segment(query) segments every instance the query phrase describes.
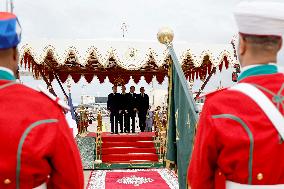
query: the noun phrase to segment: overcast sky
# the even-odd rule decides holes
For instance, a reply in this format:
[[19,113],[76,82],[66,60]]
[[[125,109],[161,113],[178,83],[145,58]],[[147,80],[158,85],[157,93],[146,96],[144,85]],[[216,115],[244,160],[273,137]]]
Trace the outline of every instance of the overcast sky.
[[[183,41],[208,44],[215,43],[230,43],[232,36],[236,34],[237,30],[233,16],[232,11],[235,5],[240,0],[180,0],[176,1],[172,0],[72,0],[14,0],[15,6],[15,12],[18,16],[23,29],[23,41],[35,40],[39,40],[43,38],[58,39],[102,39],[100,38],[114,39],[121,38],[122,34],[121,29],[121,25],[124,21],[128,26],[127,38],[132,39],[156,40],[156,36],[157,32],[161,26],[169,26],[174,30],[175,36],[175,41]],[[80,102],[80,96],[83,92],[82,87],[87,94],[105,96],[110,90],[111,85],[107,83],[100,86],[96,80],[90,85],[83,86],[86,82],[82,81],[71,89],[76,102]],[[221,79],[223,86],[232,85],[231,78],[232,70],[228,70],[213,77],[204,91],[209,91],[217,87]],[[29,85],[33,85],[43,82],[35,81],[27,77],[22,80]],[[6,0],[0,0],[0,9],[5,11],[5,4]],[[163,87],[154,82],[154,88],[166,88],[166,81]],[[197,90],[201,85],[201,81],[196,81],[194,87]],[[139,86],[145,85],[149,92],[151,85],[147,86],[145,82],[141,82]],[[57,91],[58,89],[57,83],[53,83]],[[283,60],[283,52],[280,59]]]
[[199,42],[228,43],[235,32],[236,28],[233,22],[232,9],[238,0],[181,0],[177,1],[171,0],[78,0],[38,0],[34,1],[26,0],[15,0],[15,11],[21,20],[24,32],[24,39],[35,38],[105,38],[117,38],[121,37],[121,32],[120,28],[122,23],[126,22],[129,27],[127,37],[137,39],[149,39],[156,40],[156,33],[161,26],[170,26],[174,31],[176,36],[175,41],[183,40],[191,42]]

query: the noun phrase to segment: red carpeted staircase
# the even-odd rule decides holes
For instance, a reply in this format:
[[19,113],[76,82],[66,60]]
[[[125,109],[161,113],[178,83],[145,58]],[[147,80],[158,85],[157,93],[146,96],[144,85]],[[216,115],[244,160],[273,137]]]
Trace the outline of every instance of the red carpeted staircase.
[[154,138],[155,134],[150,132],[146,133],[132,134],[116,135],[112,135],[109,133],[102,133],[102,162],[105,163],[141,163],[154,162],[158,162],[158,155],[154,143]]

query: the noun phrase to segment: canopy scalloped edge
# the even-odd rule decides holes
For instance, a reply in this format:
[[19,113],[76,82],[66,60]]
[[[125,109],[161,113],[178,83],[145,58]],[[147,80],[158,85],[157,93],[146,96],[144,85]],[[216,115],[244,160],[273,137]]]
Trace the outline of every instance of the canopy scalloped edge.
[[[94,53],[100,64],[106,67],[109,63],[109,58],[114,58],[120,67],[130,70],[139,70],[152,56],[155,62],[158,67],[162,66],[169,55],[168,51],[166,50],[165,46],[158,46],[155,44],[149,43],[148,47],[146,42],[142,47],[140,43],[127,44],[119,46],[108,44],[111,46],[94,46],[95,42],[90,44],[90,46],[82,45],[82,47],[78,44],[72,44],[68,46],[67,44],[61,45],[52,44],[52,43],[44,45],[44,44],[32,46],[34,44],[26,44],[20,47],[20,58],[22,59],[24,54],[28,51],[36,62],[38,64],[42,64],[44,61],[48,53],[52,53],[54,59],[59,65],[63,65],[66,61],[70,53],[74,54],[77,60],[77,63],[83,66],[86,65],[92,52]],[[211,45],[209,49],[206,45],[193,45],[191,48],[190,44],[186,44],[182,43],[181,45],[175,44],[174,48],[181,63],[189,56],[190,56],[195,67],[200,67],[203,62],[205,56],[208,56],[210,60],[215,67],[221,64],[225,56],[226,56],[231,66],[237,63],[234,55],[234,51],[231,45]],[[151,47],[152,44],[155,47]],[[136,47],[134,46],[140,44]]]
[[[101,42],[100,47],[95,46],[94,43],[89,43],[82,46],[68,45],[59,46],[51,45],[36,45],[26,44],[20,47],[20,56],[21,64],[23,64],[33,71],[35,77],[39,77],[41,72],[52,80],[53,78],[49,76],[55,69],[65,82],[66,76],[70,75],[79,81],[78,74],[82,76],[88,75],[87,82],[91,82],[94,76],[97,76],[102,83],[106,77],[110,77],[112,82],[117,82],[121,80],[129,81],[129,76],[138,81],[141,76],[146,76],[148,84],[155,75],[160,84],[167,74],[167,60],[169,60],[169,54],[165,46],[161,45],[144,43],[125,43],[125,40],[122,45],[118,43],[105,45]],[[224,64],[226,68],[238,64],[235,57],[233,48],[230,44],[226,45],[218,45],[204,48],[204,44],[191,47],[186,43],[182,43],[174,46],[176,52],[186,77],[191,80],[199,78],[203,80],[212,70],[213,67],[219,67],[220,72]],[[52,68],[46,65],[46,60],[51,64]]]

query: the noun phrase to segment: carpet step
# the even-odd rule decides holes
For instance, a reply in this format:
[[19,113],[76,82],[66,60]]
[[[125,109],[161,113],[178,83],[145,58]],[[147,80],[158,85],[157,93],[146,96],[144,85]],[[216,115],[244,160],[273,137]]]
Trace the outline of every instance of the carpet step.
[[138,166],[139,164],[143,164],[145,166],[144,164],[153,164],[158,163],[158,161],[146,160],[132,160],[126,161],[128,160],[122,161],[115,161],[111,160],[107,162],[103,162],[105,163],[120,164],[136,164]]
[[118,162],[138,160],[143,161],[158,161],[158,156],[157,154],[147,153],[131,153],[129,154],[115,154],[103,155],[102,157],[102,161],[105,162],[111,162],[115,161]]
[[152,164],[158,162],[158,157],[153,140],[154,140],[155,133],[148,132],[148,133],[123,134],[118,134],[103,133],[102,136],[102,147],[101,145],[102,161],[103,163],[114,164],[141,164],[145,163]]
[[103,142],[102,144],[102,148],[117,147],[128,147],[145,148],[154,148],[154,143],[151,141],[141,141],[137,142]]
[[120,154],[137,153],[156,153],[156,149],[154,148],[143,148],[127,147],[122,148],[120,147],[112,147],[110,148],[104,148],[102,149],[102,153],[103,155],[110,154]]
[[102,140],[104,142],[131,142],[146,141],[153,141],[153,138],[151,137],[145,137],[129,136],[113,136],[115,137],[109,136],[105,136],[107,137],[103,137]]
[[[156,133],[154,132],[145,132],[133,133],[135,134],[131,133],[116,134],[112,134],[109,132],[104,132],[100,135],[104,138],[105,137],[155,137],[156,135]],[[95,137],[98,135],[94,132],[89,132],[87,135],[87,137]]]
[[100,164],[95,164],[94,169],[100,170],[121,169],[143,169],[148,168],[146,169],[153,168],[164,168],[163,163],[159,161],[142,161],[136,160],[138,161],[128,161],[118,162],[114,161],[108,162],[104,162]]

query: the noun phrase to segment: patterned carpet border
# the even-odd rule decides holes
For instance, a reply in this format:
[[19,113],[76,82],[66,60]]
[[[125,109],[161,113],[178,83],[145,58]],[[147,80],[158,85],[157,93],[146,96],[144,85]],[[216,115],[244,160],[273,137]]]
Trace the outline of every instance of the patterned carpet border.
[[151,171],[155,171],[159,173],[161,177],[162,177],[169,187],[171,189],[179,189],[178,179],[175,173],[167,169],[124,169],[122,170],[95,170],[91,172],[87,186],[87,188],[85,189],[105,189],[105,180],[107,172],[131,172],[146,171],[144,172]]

